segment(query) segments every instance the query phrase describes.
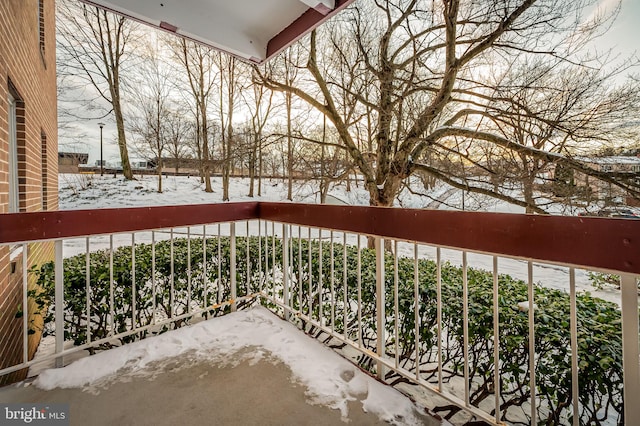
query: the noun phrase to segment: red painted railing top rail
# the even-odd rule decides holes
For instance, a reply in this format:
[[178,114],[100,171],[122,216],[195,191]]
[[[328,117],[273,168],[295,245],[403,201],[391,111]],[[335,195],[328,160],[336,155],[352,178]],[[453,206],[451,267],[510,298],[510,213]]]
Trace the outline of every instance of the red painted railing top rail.
[[0,215],[0,243],[25,242],[206,224],[211,223],[260,219],[420,242],[448,247],[557,263],[640,274],[640,220],[466,212],[349,206],[318,205],[260,202],[239,203],[45,212]]
[[253,202],[236,203],[146,207],[106,209],[56,211],[8,214],[0,215],[0,243],[23,242],[37,241],[107,234],[199,225],[212,223],[256,219],[258,215],[258,202]]

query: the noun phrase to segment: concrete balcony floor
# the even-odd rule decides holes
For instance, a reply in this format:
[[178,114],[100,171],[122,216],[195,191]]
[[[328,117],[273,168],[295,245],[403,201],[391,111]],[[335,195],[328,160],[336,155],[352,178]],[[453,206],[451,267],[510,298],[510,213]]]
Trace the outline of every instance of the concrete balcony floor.
[[[351,425],[378,425],[387,424],[374,415],[363,411],[360,401],[350,401],[348,418],[342,418],[339,410],[308,403],[303,386],[292,383],[291,372],[286,365],[262,360],[256,363],[244,362],[234,367],[217,365],[210,362],[202,362],[177,368],[165,367],[163,372],[152,379],[143,377],[134,377],[124,382],[117,382],[100,390],[98,394],[87,392],[77,388],[46,391],[39,389],[28,381],[0,388],[0,400],[4,403],[68,403],[70,407],[70,425],[79,425],[214,425],[338,425],[347,423]],[[430,417],[418,415],[424,425],[437,425],[441,422]]]

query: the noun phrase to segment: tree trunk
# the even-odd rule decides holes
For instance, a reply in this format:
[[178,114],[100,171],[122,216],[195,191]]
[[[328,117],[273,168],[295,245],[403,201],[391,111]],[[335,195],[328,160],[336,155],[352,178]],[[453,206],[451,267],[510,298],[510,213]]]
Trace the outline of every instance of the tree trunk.
[[[114,66],[112,50],[109,48],[109,54],[111,57],[111,67],[112,77],[109,83],[109,88],[111,96],[111,101],[116,122],[118,137],[118,143],[124,177],[129,180],[133,180],[134,178],[130,163],[128,152],[124,122],[124,118],[122,109],[120,93],[120,79],[118,66]],[[105,65],[109,66],[109,60],[105,61]]]
[[[230,168],[229,161],[226,157],[223,163],[222,178],[223,192],[223,196],[222,201],[229,201],[229,180]],[[227,149],[225,149],[225,158],[228,154]]]
[[196,141],[195,139],[196,145],[196,154],[198,162],[199,173],[200,177],[200,183],[203,184],[204,182],[204,165],[202,153],[201,141],[201,137],[200,133],[201,131],[200,118],[199,108],[197,106],[196,111]]
[[[320,175],[320,203],[325,205],[328,191],[330,183],[329,179],[327,179],[325,171],[325,160],[326,162],[325,153],[325,145],[321,145],[321,149],[320,166],[321,170]],[[326,118],[323,125],[323,137],[322,141],[324,144],[326,137]]]
[[253,198],[254,194],[254,183],[256,172],[256,163],[258,139],[257,137],[254,137],[254,142],[250,153],[249,164],[249,190],[248,196]]
[[158,193],[162,193],[163,192],[162,183],[162,162],[159,158],[157,166],[158,184]]
[[229,193],[229,182],[231,174],[234,172],[234,161],[232,153],[233,151],[233,137],[232,114],[233,106],[234,105],[230,104],[228,114],[228,127],[227,146],[228,144],[227,153],[228,157],[227,164],[227,171],[224,192],[223,200],[227,202],[230,198]]
[[211,184],[210,159],[207,133],[203,131],[202,135],[203,139],[202,141],[203,145],[202,153],[203,151],[203,177],[205,185],[205,192],[209,193],[213,192]]
[[204,84],[204,70],[202,66],[202,58],[200,58],[201,63],[200,70],[200,79],[199,77],[200,86],[199,90],[198,107],[200,109],[201,123],[202,127],[201,134],[203,162],[203,176],[205,183],[205,192],[212,193],[210,165],[210,155],[208,141],[208,130],[207,109],[207,105]]
[[[201,133],[202,141],[203,172],[203,176],[205,184],[205,192],[209,193],[213,192],[211,184],[210,165],[210,158],[208,142],[208,133],[206,116],[206,112],[203,112],[202,121],[202,129]],[[203,105],[204,109],[207,107]]]
[[254,197],[254,183],[255,175],[254,166],[255,165],[250,162],[249,167],[248,174],[249,172],[249,189],[248,196],[250,197]]
[[113,105],[116,122],[118,137],[118,144],[122,166],[123,174],[126,179],[130,180],[134,179],[133,173],[130,165],[124,125],[124,120],[122,111],[119,100],[119,94],[118,97],[114,98]]
[[285,97],[286,102],[287,118],[287,160],[286,171],[288,178],[287,199],[292,202],[292,191],[293,179],[292,172],[293,166],[292,139],[291,130],[292,132],[291,119],[292,97],[291,92],[286,92]]
[[328,194],[328,190],[330,185],[330,181],[329,180],[325,178],[321,178],[320,181],[320,203],[322,204],[326,204],[326,199]]
[[[376,207],[392,207],[395,198],[395,194],[397,194],[401,185],[402,181],[397,175],[387,175],[384,185],[380,188],[373,182],[366,184],[367,188],[369,189],[370,199],[370,205]],[[384,243],[385,251],[392,252],[391,240],[385,238]],[[375,248],[374,241],[375,241],[375,237],[367,237],[368,242],[367,247],[371,249]]]
[[525,213],[530,214],[535,213],[534,207],[535,205],[535,201],[533,192],[534,186],[535,174],[527,174],[523,179],[523,193],[524,199],[527,204],[526,208]]
[[262,186],[263,165],[263,153],[261,145],[258,149],[259,153],[258,166],[258,191],[257,195],[260,197],[262,194],[262,190],[261,192]]
[[[221,128],[223,135],[223,168],[222,172],[223,190],[223,201],[229,201],[229,181],[232,165],[232,151],[233,129],[233,115],[235,92],[235,59],[230,57],[225,70],[220,72],[220,110],[222,127]],[[223,113],[224,107],[222,86],[224,85],[224,74],[227,74],[227,112],[226,126]],[[223,63],[222,54],[219,54],[221,67]]]
[[233,132],[231,122],[231,116],[229,116],[227,124],[228,128],[227,131],[227,135],[225,144],[226,148],[224,151],[223,170],[223,201],[229,201],[229,183],[230,177],[232,170],[232,160],[231,156],[232,142]]

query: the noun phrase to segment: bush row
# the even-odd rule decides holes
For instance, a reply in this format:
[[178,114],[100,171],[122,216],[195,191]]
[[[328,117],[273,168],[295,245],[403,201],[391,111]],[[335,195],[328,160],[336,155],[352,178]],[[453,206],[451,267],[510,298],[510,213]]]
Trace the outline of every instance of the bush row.
[[[200,239],[165,241],[135,246],[135,264],[132,268],[132,247],[121,247],[113,251],[113,297],[110,284],[110,253],[104,250],[90,253],[89,324],[87,328],[86,255],[64,259],[65,304],[65,338],[80,344],[86,343],[88,331],[92,341],[106,337],[112,325],[117,333],[148,325],[157,320],[185,314],[189,310],[227,300],[230,294],[229,238],[207,238],[206,244]],[[354,246],[292,240],[290,246],[290,301],[292,308],[333,327],[372,350],[376,346],[375,250],[362,249],[360,253],[360,290],[358,286],[358,251]],[[581,293],[577,298],[578,330],[580,423],[597,425],[611,415],[623,424],[621,312],[616,305]],[[535,311],[535,370],[538,417],[542,424],[561,424],[571,421],[572,400],[569,297],[566,293],[536,285],[534,289]],[[437,264],[422,258],[418,263],[418,304],[415,297],[414,260],[400,257],[398,261],[398,357],[401,368],[414,372],[417,365],[424,380],[437,381]],[[528,313],[519,309],[517,304],[528,299],[528,285],[507,275],[499,275],[499,340],[501,411],[506,421],[527,423],[522,414],[530,396],[529,365]],[[487,271],[468,268],[468,344],[471,404],[482,407],[493,400],[494,384],[493,275]],[[236,275],[238,297],[261,291],[282,300],[282,242],[278,239],[237,237],[236,242]],[[464,367],[463,280],[461,267],[445,263],[441,267],[443,373],[445,382],[460,380]],[[389,357],[396,358],[394,264],[393,255],[386,253],[386,352]],[[54,275],[52,262],[35,270],[41,290],[31,294],[43,309],[47,328],[53,324]],[[170,328],[166,326],[161,330],[150,330],[120,339],[122,343]],[[391,371],[386,379],[395,384],[405,380]],[[375,369],[371,360],[364,357],[359,360],[363,368]],[[458,411],[453,407],[440,407],[450,418]],[[303,321],[297,320],[302,328],[309,332],[318,331]],[[229,310],[227,306],[207,313],[216,316]],[[171,325],[177,328],[189,322],[188,318]],[[109,314],[112,296],[114,315]],[[416,316],[420,329],[416,335]],[[346,286],[343,280],[346,267]]]

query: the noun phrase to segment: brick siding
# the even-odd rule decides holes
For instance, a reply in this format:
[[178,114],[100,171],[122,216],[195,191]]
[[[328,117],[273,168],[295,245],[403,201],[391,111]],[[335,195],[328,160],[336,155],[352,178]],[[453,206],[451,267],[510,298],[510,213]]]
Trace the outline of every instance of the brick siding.
[[[8,213],[9,163],[8,97],[10,92],[17,99],[18,167],[19,207],[21,212],[58,209],[57,172],[57,119],[55,57],[55,0],[1,0],[0,5],[0,214]],[[23,355],[23,320],[15,317],[22,304],[23,290],[22,255],[10,260],[10,247],[0,245],[0,369],[20,363]],[[27,247],[27,268],[32,267],[53,258],[53,243],[31,244]],[[34,302],[30,301],[27,311],[31,328],[41,330],[41,318],[36,314]],[[28,337],[28,355],[32,359],[40,339],[40,333],[36,332]],[[24,378],[27,372],[23,370],[0,378],[0,386]],[[34,288],[33,277],[28,277],[28,288]]]

